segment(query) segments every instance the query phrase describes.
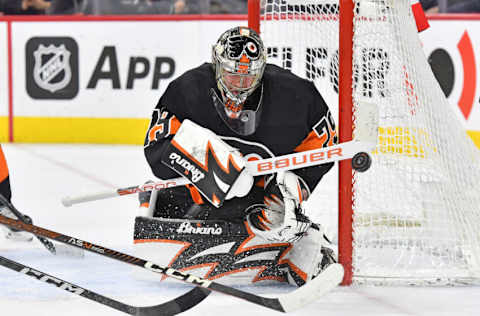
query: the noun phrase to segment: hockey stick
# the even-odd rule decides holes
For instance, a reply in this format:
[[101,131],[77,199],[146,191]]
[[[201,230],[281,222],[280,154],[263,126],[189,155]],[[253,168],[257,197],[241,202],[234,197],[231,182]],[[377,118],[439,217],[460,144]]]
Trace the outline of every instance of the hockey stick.
[[[21,221],[28,224],[33,224],[32,219],[24,215],[15,208],[1,193],[0,195],[0,202],[3,204]],[[55,255],[57,251],[55,247],[52,242],[45,238],[35,235],[36,238],[43,244],[45,248],[53,254]]]
[[264,297],[227,286],[168,267],[164,267],[151,262],[91,243],[72,237],[55,232],[0,215],[0,224],[4,224],[10,227],[29,232],[70,245],[129,264],[135,265],[151,271],[175,278],[184,282],[245,300],[255,304],[281,312],[289,312],[300,308],[314,301],[338,285],[343,278],[343,267],[339,264],[333,264],[328,267],[312,280],[308,282],[303,286],[287,294],[272,298]]
[[20,273],[27,275],[36,279],[55,286],[68,292],[75,294],[125,313],[137,316],[162,316],[175,315],[189,309],[203,301],[211,292],[200,287],[196,287],[183,295],[159,305],[143,307],[139,307],[126,304],[104,296],[71,283],[19,263],[0,256],[0,265]]
[[[265,159],[250,161],[246,162],[246,168],[252,176],[256,176],[268,174],[281,171],[285,171],[313,166],[321,164],[353,158],[352,163],[353,168],[358,171],[365,171],[370,167],[371,159],[367,153],[375,148],[376,143],[370,142],[350,141],[344,143],[332,146]],[[61,200],[62,204],[67,207],[71,206],[75,204],[120,196],[155,190],[160,190],[188,184],[191,183],[185,178],[182,177],[168,180],[161,180],[157,182],[141,185],[133,186],[92,194],[82,195],[74,197],[66,197]]]

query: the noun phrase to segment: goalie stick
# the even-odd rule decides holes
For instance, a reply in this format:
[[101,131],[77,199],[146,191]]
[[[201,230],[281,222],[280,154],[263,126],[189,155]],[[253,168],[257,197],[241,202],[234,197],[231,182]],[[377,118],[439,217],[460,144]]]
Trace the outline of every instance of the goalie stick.
[[[246,168],[252,176],[256,176],[308,167],[326,163],[344,160],[352,158],[352,168],[359,172],[363,172],[369,169],[372,160],[369,153],[375,149],[378,139],[379,113],[377,104],[362,101],[357,104],[355,111],[355,116],[356,126],[354,140],[331,146],[259,160],[246,162]],[[66,197],[61,200],[62,204],[67,207],[79,203],[138,193],[147,191],[158,190],[184,185],[190,183],[185,177],[166,180],[161,180],[157,182],[115,189],[108,191],[74,197]]]
[[227,286],[168,267],[164,267],[148,261],[95,244],[29,224],[0,215],[0,224],[4,224],[10,227],[25,231],[57,241],[68,245],[72,245],[79,248],[126,263],[130,264],[183,281],[184,282],[245,300],[255,304],[281,312],[289,312],[300,308],[314,301],[338,285],[343,278],[343,267],[339,264],[333,264],[328,267],[312,280],[308,282],[303,286],[287,294],[272,298],[264,297]]
[[[350,141],[341,144],[295,153],[265,159],[250,161],[246,163],[246,168],[252,176],[258,176],[278,172],[308,167],[352,158],[352,165],[354,169],[360,172],[366,171],[370,167],[371,159],[368,152],[374,149],[377,143],[372,142]],[[188,184],[191,183],[185,178],[181,177],[147,184],[115,189],[109,191],[71,197],[66,197],[61,200],[62,204],[67,207],[80,203],[92,201],[126,195],[155,190],[160,190]]]
[[0,265],[17,272],[27,275],[36,279],[55,286],[66,291],[107,306],[130,315],[141,316],[164,316],[175,315],[189,309],[203,301],[211,292],[200,287],[196,287],[184,294],[176,298],[161,304],[153,306],[139,307],[126,304],[104,296],[71,283],[19,263],[0,256]]

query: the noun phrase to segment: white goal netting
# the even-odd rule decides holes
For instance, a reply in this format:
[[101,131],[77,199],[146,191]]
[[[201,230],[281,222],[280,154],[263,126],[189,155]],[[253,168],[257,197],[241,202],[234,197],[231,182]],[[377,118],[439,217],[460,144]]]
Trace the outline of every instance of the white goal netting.
[[[365,101],[378,104],[380,113],[379,135],[371,169],[364,173],[354,175],[353,218],[353,282],[377,282],[382,284],[403,282],[410,284],[453,284],[478,282],[480,278],[480,158],[479,152],[467,135],[453,106],[448,103],[434,77],[421,47],[409,0],[355,0],[353,28],[353,57],[353,108]],[[261,0],[260,32],[268,49],[269,61],[291,70],[300,76],[314,81],[334,113],[338,113],[339,31],[339,4],[334,0]]]

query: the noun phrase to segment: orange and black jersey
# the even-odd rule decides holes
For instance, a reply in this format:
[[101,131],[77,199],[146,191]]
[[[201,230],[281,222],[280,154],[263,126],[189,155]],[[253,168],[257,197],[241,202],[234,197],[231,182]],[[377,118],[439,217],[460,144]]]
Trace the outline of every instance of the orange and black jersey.
[[1,146],[0,147],[0,194],[1,194],[8,200],[12,199],[11,198],[11,192],[9,180],[9,173],[7,164]]
[[[171,139],[184,119],[189,119],[206,128],[211,130],[232,146],[239,149],[245,157],[267,158],[332,145],[337,141],[334,121],[327,105],[313,84],[275,65],[267,64],[263,79],[263,98],[260,122],[255,132],[247,136],[238,135],[226,125],[215,109],[210,91],[214,89],[220,95],[216,87],[215,76],[211,63],[207,63],[188,71],[170,83],[154,110],[151,123],[145,139],[145,154],[154,174],[158,177],[164,179],[177,177],[178,175],[160,162],[163,145]],[[293,171],[305,180],[312,190],[321,178],[334,165],[331,163]],[[259,99],[258,90],[247,99],[245,107],[256,105]]]

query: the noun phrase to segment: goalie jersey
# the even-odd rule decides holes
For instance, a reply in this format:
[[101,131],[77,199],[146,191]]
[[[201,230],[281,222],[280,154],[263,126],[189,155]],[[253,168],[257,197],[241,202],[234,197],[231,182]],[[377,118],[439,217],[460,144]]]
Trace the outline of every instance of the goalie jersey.
[[[246,136],[237,134],[224,122],[216,110],[214,95],[219,93],[216,83],[214,70],[211,63],[204,63],[203,65],[188,71],[170,83],[153,112],[149,128],[146,135],[144,150],[146,158],[155,176],[162,179],[177,178],[177,174],[161,162],[162,153],[184,120],[188,119],[212,131],[231,146],[238,149],[246,159],[262,159],[334,145],[337,141],[335,123],[327,105],[313,83],[303,79],[275,65],[267,64],[264,74],[262,84],[245,102],[244,109],[258,109],[259,121],[254,133]],[[293,171],[307,183],[311,191],[334,163],[329,163]],[[192,187],[184,189],[184,193],[160,192],[160,200],[188,200],[179,208],[187,208],[194,204],[205,204],[200,195]],[[235,198],[226,202],[222,208],[228,209],[236,208],[241,212],[242,207],[262,201],[263,196],[258,188],[262,187],[262,179],[256,179],[258,185],[246,198]],[[183,217],[179,214],[161,215],[172,217]],[[170,201],[164,206],[173,209]],[[241,199],[244,203],[239,203]]]

